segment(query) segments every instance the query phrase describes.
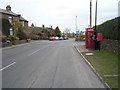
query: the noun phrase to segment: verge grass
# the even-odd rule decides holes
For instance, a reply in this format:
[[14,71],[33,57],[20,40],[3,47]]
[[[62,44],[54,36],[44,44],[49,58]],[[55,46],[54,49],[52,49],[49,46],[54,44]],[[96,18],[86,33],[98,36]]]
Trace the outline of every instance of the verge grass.
[[107,50],[103,50],[99,51],[95,51],[93,53],[95,54],[90,56],[86,55],[84,54],[86,53],[83,54],[86,58],[93,66],[100,75],[101,75],[105,82],[107,82],[110,87],[113,88],[118,88],[118,55],[114,53],[106,51]]

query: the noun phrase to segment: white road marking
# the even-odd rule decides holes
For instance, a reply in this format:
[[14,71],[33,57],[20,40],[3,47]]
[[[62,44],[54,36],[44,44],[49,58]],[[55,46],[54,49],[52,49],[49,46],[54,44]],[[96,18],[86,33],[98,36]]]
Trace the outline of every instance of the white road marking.
[[3,68],[0,69],[0,71],[2,71],[7,68],[8,68],[16,63],[17,62],[14,62],[8,65]]
[[102,75],[105,77],[118,77],[120,75]]
[[42,49],[39,49],[30,54],[27,56],[30,56],[41,50]]

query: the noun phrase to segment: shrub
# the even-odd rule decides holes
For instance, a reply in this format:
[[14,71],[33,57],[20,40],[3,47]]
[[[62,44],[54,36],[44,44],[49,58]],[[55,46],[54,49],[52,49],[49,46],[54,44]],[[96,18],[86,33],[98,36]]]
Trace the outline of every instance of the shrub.
[[0,38],[1,40],[0,41],[5,42],[6,42],[7,38],[5,35],[2,35]]
[[22,31],[24,30],[19,30],[17,36],[20,40],[24,40],[27,39],[27,35]]
[[39,38],[39,36],[37,35],[30,35],[29,38],[33,40],[38,40]]
[[19,37],[15,37],[16,40],[20,40],[20,38]]
[[85,38],[85,35],[80,35],[81,38]]
[[12,35],[11,35],[7,37],[7,40],[13,41],[16,40],[16,37]]

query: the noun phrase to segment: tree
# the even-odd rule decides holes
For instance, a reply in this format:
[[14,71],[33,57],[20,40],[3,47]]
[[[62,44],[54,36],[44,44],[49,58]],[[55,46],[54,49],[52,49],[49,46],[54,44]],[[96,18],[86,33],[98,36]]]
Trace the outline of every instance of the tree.
[[17,36],[18,32],[19,29],[20,31],[22,27],[22,23],[17,19],[15,19],[12,24],[14,29],[14,36]]
[[64,31],[64,35],[65,34],[68,36],[70,36],[70,31],[72,31],[68,28],[67,27]]
[[32,22],[31,27],[34,27],[34,24]]
[[61,32],[58,26],[57,26],[55,30],[55,32],[56,36],[60,37],[61,36]]

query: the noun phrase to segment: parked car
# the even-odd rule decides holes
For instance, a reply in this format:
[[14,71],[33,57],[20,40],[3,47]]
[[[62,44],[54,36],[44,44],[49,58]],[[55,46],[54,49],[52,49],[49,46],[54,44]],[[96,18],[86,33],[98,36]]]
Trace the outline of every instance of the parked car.
[[68,40],[68,37],[64,37],[64,40]]
[[55,37],[55,40],[59,40],[59,37]]
[[83,41],[85,41],[85,38],[83,38]]
[[59,40],[63,40],[63,37],[59,37]]
[[55,40],[55,37],[50,37],[49,40],[51,41]]

